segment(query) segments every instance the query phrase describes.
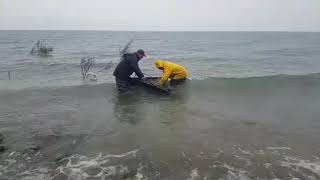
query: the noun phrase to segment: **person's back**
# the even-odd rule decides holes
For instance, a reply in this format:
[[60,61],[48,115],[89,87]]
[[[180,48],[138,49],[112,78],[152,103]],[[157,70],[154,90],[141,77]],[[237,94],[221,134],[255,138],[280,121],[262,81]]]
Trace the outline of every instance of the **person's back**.
[[119,91],[126,91],[129,85],[130,77],[133,73],[134,72],[140,79],[144,77],[144,76],[140,69],[138,64],[139,60],[146,56],[145,55],[144,51],[140,49],[137,52],[133,53],[124,54],[122,59],[117,66],[114,71],[113,74],[114,75],[116,79],[116,83]]
[[131,53],[129,54],[125,54],[122,61],[120,62],[119,63],[113,73],[114,76],[122,80],[129,80],[129,79],[133,72],[136,72],[137,76],[141,78],[143,75],[140,70],[138,66],[138,62],[139,60],[135,53]]
[[185,80],[188,76],[188,73],[187,69],[183,66],[172,62],[160,60],[157,60],[155,63],[156,67],[161,70],[163,70],[163,73],[162,77],[160,81],[160,85],[164,85],[168,80],[169,78],[172,80],[177,80],[181,81]]
[[183,66],[172,62],[166,61],[165,63],[168,67],[172,68],[172,71],[170,76],[169,77],[169,78],[174,79],[186,79],[187,75],[188,77],[188,72],[186,68]]

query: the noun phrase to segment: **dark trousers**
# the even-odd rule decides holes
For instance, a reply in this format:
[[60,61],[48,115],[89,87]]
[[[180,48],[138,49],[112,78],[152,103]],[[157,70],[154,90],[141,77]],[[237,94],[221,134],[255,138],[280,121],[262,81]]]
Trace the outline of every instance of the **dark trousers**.
[[173,86],[177,86],[184,83],[186,80],[187,79],[181,79],[177,80],[170,80],[170,85]]
[[127,91],[130,85],[130,80],[123,80],[116,77],[116,79],[115,77],[117,87],[119,91],[119,92],[123,92]]

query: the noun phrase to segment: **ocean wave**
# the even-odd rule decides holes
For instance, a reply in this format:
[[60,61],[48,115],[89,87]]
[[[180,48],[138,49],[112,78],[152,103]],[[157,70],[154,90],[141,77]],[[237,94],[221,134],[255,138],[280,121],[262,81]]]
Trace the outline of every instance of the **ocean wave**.
[[[76,68],[80,67],[80,62],[79,64],[77,63],[72,63],[56,62],[55,62],[48,63],[48,66],[51,67],[61,66],[72,67],[78,67]],[[93,66],[93,68],[100,68],[109,67],[113,67],[118,63],[115,63],[111,61],[110,62],[100,63],[95,63]]]
[[287,167],[291,169],[296,169],[296,170],[301,172],[304,176],[308,177],[309,176],[310,178],[310,173],[315,175],[320,176],[320,162],[318,161],[312,161],[299,158],[295,157],[285,156],[283,161],[281,163],[282,166]]
[[[313,74],[297,75],[287,75],[283,74],[266,76],[244,77],[217,77],[195,76],[188,78],[190,80],[185,84],[184,89],[194,90],[194,89],[204,91],[212,92],[213,89],[218,90],[222,88],[226,90],[236,90],[240,88],[243,90],[244,88],[250,91],[256,91],[260,90],[265,91],[270,90],[275,90],[279,88],[279,87],[286,88],[289,92],[294,90],[306,88],[320,88],[320,73],[311,73]],[[98,86],[104,84],[107,86],[114,86],[114,78],[111,73],[105,76],[99,73],[110,72],[116,65],[116,63],[109,62],[111,63],[100,63],[94,67],[92,72],[96,72],[98,74],[97,78],[101,80],[94,84],[89,84],[92,86]],[[51,87],[58,88],[70,87],[77,88],[88,85],[88,83],[79,84],[71,83],[69,84],[64,84],[64,86],[38,86],[20,89],[20,90],[27,89],[47,89]],[[62,69],[80,69],[80,65],[76,64],[72,64],[68,66],[64,64],[60,63],[53,63],[48,66],[56,67],[67,66]]]
[[[22,153],[14,152],[10,153],[0,166],[0,175],[5,178],[29,180],[30,179],[68,179],[72,180],[107,179],[133,179],[138,180],[154,178],[167,178],[171,179],[172,177],[189,180],[208,179],[234,180],[273,179],[293,179],[297,178],[309,180],[320,179],[320,162],[318,158],[308,160],[301,157],[297,157],[289,153],[295,149],[270,148],[258,149],[246,149],[240,145],[234,145],[230,150],[221,150],[217,153],[205,152],[201,152],[198,154],[190,154],[182,152],[182,165],[186,166],[180,168],[184,172],[179,171],[175,172],[171,168],[173,164],[168,164],[168,168],[162,168],[158,169],[157,161],[148,161],[151,159],[146,158],[142,151],[137,149],[121,154],[105,154],[101,153],[96,156],[91,156],[75,154],[62,159],[55,163],[47,163],[47,165],[35,165],[34,163],[39,161],[40,154],[33,156],[26,156]],[[50,166],[50,164],[55,165],[57,166]]]
[[40,153],[38,153],[35,155],[29,154],[27,155],[23,153],[19,152],[11,152],[7,157],[0,165],[0,176],[10,179],[20,179],[24,180],[45,179],[47,180],[63,178],[64,179],[77,180],[81,179],[85,180],[90,179],[97,178],[101,179],[121,177],[125,176],[140,177],[144,177],[139,170],[139,167],[136,168],[132,174],[127,166],[126,161],[131,158],[135,158],[137,153],[138,153],[138,149],[121,154],[110,154],[104,155],[101,153],[95,157],[90,157],[82,155],[72,155],[68,157],[62,159],[55,163],[62,165],[55,167],[51,167],[47,165],[41,165],[35,166],[35,163],[39,161]]
[[306,48],[302,49],[298,48],[294,49],[285,48],[281,49],[268,49],[261,51],[257,51],[257,53],[259,53],[267,55],[283,56],[288,57],[307,56],[314,55],[318,55],[319,53],[316,48]]
[[285,74],[270,75],[264,76],[257,76],[239,77],[205,77],[203,76],[191,77],[190,80],[194,80],[196,81],[198,80],[203,81],[216,80],[235,81],[249,81],[260,80],[262,83],[262,81],[275,80],[304,80],[311,79],[315,80],[319,79],[320,81],[320,73],[312,73],[308,74],[293,75]]
[[122,176],[129,173],[129,171],[126,165],[120,164],[116,164],[116,165],[112,163],[112,159],[117,158],[124,158],[130,156],[135,157],[138,150],[134,150],[118,155],[114,155],[110,154],[108,155],[104,155],[103,156],[101,152],[97,157],[93,158],[88,157],[79,155],[74,155],[70,157],[63,159],[59,161],[67,161],[66,164],[58,167],[58,175],[62,174],[72,180],[83,179],[101,178],[102,179],[119,176]]

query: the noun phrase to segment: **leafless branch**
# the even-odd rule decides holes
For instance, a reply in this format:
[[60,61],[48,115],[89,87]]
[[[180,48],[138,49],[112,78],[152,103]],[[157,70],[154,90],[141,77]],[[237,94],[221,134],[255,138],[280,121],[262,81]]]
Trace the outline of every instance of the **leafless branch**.
[[90,68],[91,68],[94,63],[94,57],[83,57],[80,62],[81,72],[83,76],[84,80],[85,79],[88,72]]
[[119,48],[120,60],[121,61],[124,54],[129,53],[131,44],[133,43],[133,40],[130,40],[124,47],[121,51],[121,47]]

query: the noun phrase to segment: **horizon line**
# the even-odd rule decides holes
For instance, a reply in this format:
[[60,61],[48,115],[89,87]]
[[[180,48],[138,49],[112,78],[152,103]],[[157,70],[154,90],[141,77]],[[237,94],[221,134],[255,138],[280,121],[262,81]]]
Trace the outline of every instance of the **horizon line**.
[[281,30],[200,30],[196,31],[190,30],[106,30],[100,29],[96,30],[82,29],[0,29],[0,31],[89,31],[108,32],[278,32],[297,33],[319,33],[320,31],[303,31],[297,30],[299,31]]

